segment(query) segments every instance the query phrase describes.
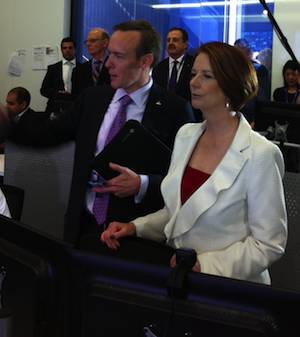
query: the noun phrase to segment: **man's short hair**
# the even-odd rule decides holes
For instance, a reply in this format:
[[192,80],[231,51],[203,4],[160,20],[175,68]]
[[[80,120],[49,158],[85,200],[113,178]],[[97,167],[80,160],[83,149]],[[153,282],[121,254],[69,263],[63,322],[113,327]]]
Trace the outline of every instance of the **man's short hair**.
[[26,107],[28,107],[30,103],[31,99],[31,96],[29,92],[26,88],[22,87],[16,87],[12,89],[7,93],[10,94],[14,94],[16,95],[16,99],[19,104],[26,102]]
[[61,40],[61,44],[60,45],[62,49],[63,42],[64,43],[73,43],[75,50],[76,48],[76,44],[74,40],[70,37],[66,37]]
[[150,23],[144,20],[133,20],[118,24],[113,27],[113,32],[118,31],[137,31],[141,33],[141,37],[140,42],[136,49],[136,56],[139,58],[146,54],[151,53],[153,54],[153,61],[151,67],[157,64],[160,57],[161,49],[161,38],[158,32],[154,29]]
[[170,32],[175,31],[180,31],[182,35],[182,40],[185,42],[189,41],[188,40],[188,35],[187,31],[180,27],[173,27],[169,29],[167,33],[167,36]]
[[102,38],[105,39],[109,40],[110,38],[109,34],[103,29],[102,34]]
[[245,51],[248,55],[251,55],[252,51],[250,44],[248,40],[244,38],[240,38],[238,39],[234,42],[234,46],[240,49]]

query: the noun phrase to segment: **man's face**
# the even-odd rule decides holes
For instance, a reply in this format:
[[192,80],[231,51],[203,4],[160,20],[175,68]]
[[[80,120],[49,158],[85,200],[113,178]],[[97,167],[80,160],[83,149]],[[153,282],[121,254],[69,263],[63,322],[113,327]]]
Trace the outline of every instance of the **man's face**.
[[140,41],[140,32],[136,31],[115,31],[110,40],[108,48],[109,52],[109,57],[105,65],[108,68],[111,80],[111,86],[115,89],[122,88],[130,93],[138,89],[148,82],[149,76],[150,66],[153,59],[153,55],[149,53],[137,59],[136,53],[136,49]]
[[75,57],[75,53],[76,51],[73,43],[71,42],[63,42],[61,47],[61,51],[64,58],[65,59],[69,61],[74,59]]
[[17,101],[17,97],[15,93],[10,93],[7,95],[6,102],[6,107],[9,114],[9,115],[14,116],[15,116],[22,112],[26,107],[26,103],[24,100],[21,104]]
[[100,55],[102,56],[106,49],[108,44],[108,40],[107,39],[103,37],[103,33],[98,29],[94,29],[96,30],[91,30],[88,34],[87,38],[85,41],[88,53],[93,57],[97,57],[95,56]]
[[167,51],[170,57],[176,59],[183,55],[185,52],[188,46],[188,42],[187,41],[183,41],[182,32],[178,30],[174,30],[174,31],[169,32],[167,36]]

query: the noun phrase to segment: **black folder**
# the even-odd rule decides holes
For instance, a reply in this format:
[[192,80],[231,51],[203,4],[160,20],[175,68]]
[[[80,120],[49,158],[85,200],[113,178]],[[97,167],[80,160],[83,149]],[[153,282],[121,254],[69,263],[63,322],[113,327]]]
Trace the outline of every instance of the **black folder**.
[[135,120],[128,120],[125,124],[112,140],[95,158],[93,165],[93,169],[99,173],[104,179],[108,180],[120,174],[109,167],[109,163],[112,162],[128,168],[139,174],[167,174],[168,169],[172,152],[170,148],[166,145],[155,135],[145,128],[142,124]]

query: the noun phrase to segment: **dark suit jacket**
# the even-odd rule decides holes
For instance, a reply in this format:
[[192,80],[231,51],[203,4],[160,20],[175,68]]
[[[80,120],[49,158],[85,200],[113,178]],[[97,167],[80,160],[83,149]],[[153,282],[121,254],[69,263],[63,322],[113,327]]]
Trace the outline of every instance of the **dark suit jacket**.
[[[83,92],[83,90],[89,87],[95,86],[92,76],[92,60],[88,61],[75,67],[72,74],[72,95],[76,96],[76,97]],[[97,83],[97,85],[108,84],[110,84],[110,77],[107,68],[105,67],[105,63],[104,61]]]
[[[85,91],[77,100],[73,111],[68,111],[54,120],[48,120],[46,124],[32,120],[24,115],[19,122],[14,130],[14,139],[20,143],[35,144],[41,146],[57,144],[66,140],[75,139],[76,145],[74,167],[69,200],[65,221],[65,228],[64,239],[74,243],[79,239],[80,219],[85,208],[85,196],[94,158],[98,133],[105,114],[115,91],[109,86],[96,86]],[[190,104],[183,99],[154,84],[151,89],[143,117],[142,124],[155,134],[172,149],[177,130],[184,124],[195,120]],[[133,197],[123,198],[111,197],[108,212],[108,222],[112,220],[127,221],[156,210],[163,206],[160,190],[160,183],[163,177],[149,175],[149,188],[141,204],[135,204]]]
[[63,102],[71,102],[75,98],[71,95],[66,95],[58,93],[58,91],[65,90],[64,85],[63,79],[62,60],[54,64],[49,65],[40,90],[41,95],[48,98],[47,107],[47,111],[55,111],[60,108],[61,104],[63,107]]
[[[175,89],[175,93],[180,96],[181,96],[189,101],[191,100],[190,85],[189,86],[191,70],[193,65],[194,60],[193,56],[187,54],[184,59],[184,61],[178,81]],[[152,75],[154,81],[164,88],[168,89],[169,73],[169,58],[166,58],[155,66],[153,70]]]

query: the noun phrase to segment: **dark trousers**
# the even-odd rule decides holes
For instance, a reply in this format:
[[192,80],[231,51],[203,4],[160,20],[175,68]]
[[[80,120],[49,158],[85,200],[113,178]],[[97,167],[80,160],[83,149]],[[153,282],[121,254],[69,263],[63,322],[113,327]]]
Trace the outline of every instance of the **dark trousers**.
[[171,258],[174,253],[174,249],[167,245],[147,239],[133,236],[122,238],[119,240],[120,246],[117,251],[112,250],[102,243],[100,239],[101,234],[103,231],[103,226],[99,226],[92,215],[85,214],[82,219],[82,229],[78,248],[93,253],[115,257],[137,262],[164,265],[168,266]]

